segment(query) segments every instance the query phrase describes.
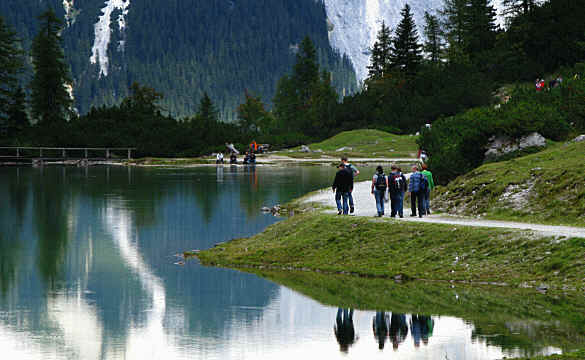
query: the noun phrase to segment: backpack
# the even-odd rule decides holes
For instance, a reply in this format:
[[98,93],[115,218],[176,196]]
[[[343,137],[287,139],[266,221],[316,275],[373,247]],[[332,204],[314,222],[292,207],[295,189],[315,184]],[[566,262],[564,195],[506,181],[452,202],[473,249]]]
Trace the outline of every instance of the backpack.
[[386,189],[386,178],[385,174],[381,173],[383,174],[377,174],[377,180],[376,178],[375,188],[379,191],[385,191]]
[[429,187],[429,183],[427,178],[424,174],[420,173],[421,176],[420,187],[419,191],[424,192],[426,192]]
[[393,174],[389,180],[390,189],[392,193],[396,193],[400,191],[402,191],[403,184],[403,180],[401,174],[395,173],[397,174]]

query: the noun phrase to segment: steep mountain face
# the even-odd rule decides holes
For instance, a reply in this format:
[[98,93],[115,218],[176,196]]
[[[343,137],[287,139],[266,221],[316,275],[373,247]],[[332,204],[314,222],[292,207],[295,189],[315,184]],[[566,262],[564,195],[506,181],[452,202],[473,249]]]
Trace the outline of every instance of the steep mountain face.
[[[345,55],[349,57],[354,65],[358,80],[364,80],[367,76],[370,57],[370,49],[376,40],[376,36],[381,27],[382,21],[393,30],[401,19],[400,12],[407,2],[410,6],[416,22],[420,41],[424,41],[423,35],[424,21],[424,11],[432,13],[443,6],[445,0],[324,0],[329,24],[329,37],[331,45]],[[499,9],[501,0],[493,0],[492,5]]]
[[340,93],[356,91],[357,83],[351,62],[334,51],[329,43],[325,7],[322,2],[310,0],[83,0],[2,0],[0,4],[0,13],[23,40],[25,49],[29,49],[31,41],[37,31],[37,16],[49,6],[66,22],[63,34],[64,49],[72,70],[76,107],[83,114],[93,106],[116,104],[128,94],[129,85],[135,81],[154,88],[165,95],[163,105],[172,116],[186,116],[194,113],[204,92],[208,93],[225,120],[233,120],[237,106],[243,101],[245,91],[261,96],[264,102],[271,102],[278,79],[289,70],[294,62],[297,45],[306,35],[310,36],[318,49],[319,61],[323,67],[333,72],[333,84]]

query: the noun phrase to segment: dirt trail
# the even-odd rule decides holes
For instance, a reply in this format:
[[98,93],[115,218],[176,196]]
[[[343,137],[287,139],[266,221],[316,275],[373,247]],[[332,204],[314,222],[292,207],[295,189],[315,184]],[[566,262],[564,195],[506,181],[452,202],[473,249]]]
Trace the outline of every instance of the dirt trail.
[[[528,230],[547,236],[559,236],[585,238],[585,227],[556,226],[493,220],[484,220],[473,218],[449,216],[447,215],[432,215],[421,218],[415,217],[411,217],[410,203],[404,205],[404,218],[396,220],[403,221],[445,224],[478,227],[505,228],[511,229]],[[355,216],[361,216],[374,217],[377,213],[374,197],[371,193],[371,181],[363,181],[355,184],[353,194],[355,204]],[[306,203],[315,203],[335,207],[334,195],[330,189],[324,189],[302,201]],[[389,203],[385,203],[385,218],[390,214]],[[326,212],[335,212],[335,210],[326,210]],[[432,208],[432,198],[431,200],[431,210]]]

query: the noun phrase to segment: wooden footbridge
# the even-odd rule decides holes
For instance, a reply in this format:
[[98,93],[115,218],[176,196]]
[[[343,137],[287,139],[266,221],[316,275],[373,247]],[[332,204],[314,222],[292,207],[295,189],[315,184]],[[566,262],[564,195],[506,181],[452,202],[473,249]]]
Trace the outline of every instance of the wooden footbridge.
[[46,162],[67,162],[76,161],[81,164],[88,164],[89,161],[96,162],[117,162],[132,159],[132,153],[137,148],[75,148],[53,147],[0,147],[0,164],[15,163],[23,163],[42,164]]

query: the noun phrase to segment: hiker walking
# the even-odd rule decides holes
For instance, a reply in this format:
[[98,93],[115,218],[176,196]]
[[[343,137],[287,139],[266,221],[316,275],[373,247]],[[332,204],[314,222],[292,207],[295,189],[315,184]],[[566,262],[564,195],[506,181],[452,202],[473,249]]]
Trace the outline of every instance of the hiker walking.
[[423,205],[423,195],[426,191],[427,183],[426,178],[423,174],[419,172],[418,166],[414,165],[412,168],[412,173],[410,177],[409,185],[408,190],[410,194],[411,198],[411,216],[413,217],[417,215],[417,205],[418,207],[418,215],[422,218],[425,212]]
[[423,195],[423,206],[425,211],[424,214],[426,215],[430,215],[430,194],[431,192],[435,187],[432,174],[427,168],[427,164],[422,164],[422,169],[421,173],[426,177],[428,184],[427,188],[424,194]]
[[[346,168],[344,164],[340,162],[332,187],[333,192],[335,192],[335,199],[338,211],[338,215],[342,214],[347,215],[349,210],[348,201],[350,194],[353,189],[353,177],[350,170]],[[341,201],[343,198],[343,204]]]
[[377,166],[376,171],[372,179],[371,192],[375,197],[377,212],[377,217],[382,217],[384,214],[384,197],[386,190],[388,187],[388,179],[383,170],[382,166]]
[[407,189],[406,186],[407,182],[406,179],[400,170],[396,165],[391,165],[391,173],[388,177],[388,183],[390,196],[391,206],[391,217],[394,217],[398,214],[400,218],[403,218],[403,205],[404,193]]
[[[345,167],[351,170],[352,176],[354,178],[360,173],[358,169],[352,164],[348,162],[348,160],[347,156],[343,156],[341,159],[342,163],[346,166]],[[353,214],[355,209],[354,204],[354,200],[352,195],[352,191],[350,191],[349,195],[349,199],[350,213]]]

